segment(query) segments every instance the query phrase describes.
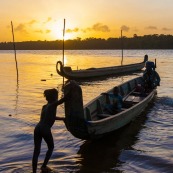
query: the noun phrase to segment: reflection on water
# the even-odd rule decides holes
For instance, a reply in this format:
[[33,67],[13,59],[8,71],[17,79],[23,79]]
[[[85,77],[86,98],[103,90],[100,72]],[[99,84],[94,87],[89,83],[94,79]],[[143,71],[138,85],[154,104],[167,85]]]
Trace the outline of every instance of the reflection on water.
[[[140,172],[162,172],[171,173],[172,171],[172,165],[173,161],[172,156],[172,151],[173,147],[172,142],[172,132],[173,128],[172,123],[172,116],[171,116],[173,112],[172,106],[168,106],[166,102],[167,98],[161,98],[163,99],[158,98],[154,103],[154,105],[151,111],[146,114],[148,118],[145,124],[145,128],[140,131],[139,138],[138,142],[133,147],[135,151],[125,151],[122,153],[120,159],[125,163],[122,165],[122,169],[126,170],[128,172],[132,172],[137,170]],[[173,100],[172,98],[168,98],[172,100]]]
[[133,145],[137,142],[138,138],[137,136],[140,130],[140,129],[144,128],[144,124],[146,120],[146,113],[144,113],[134,121],[130,124],[116,132],[113,133],[102,139],[96,141],[90,142],[85,142],[81,147],[80,145],[80,149],[77,153],[81,155],[81,160],[77,162],[81,165],[80,172],[112,172],[116,170],[121,170],[121,167],[120,167],[123,162],[119,159],[120,155],[123,150],[133,150]]
[[[158,89],[158,95],[153,105],[136,120],[118,132],[110,135],[98,141],[90,142],[84,141],[73,137],[67,130],[62,122],[56,122],[52,129],[55,143],[55,149],[49,164],[56,172],[137,172],[163,172],[168,173],[172,171],[173,157],[172,133],[173,129],[172,123],[173,121],[173,89],[172,85],[173,81],[172,75],[173,71],[172,65],[173,61],[173,50],[124,50],[124,57],[125,63],[141,62],[145,54],[148,54],[151,61],[157,58],[157,70],[161,77],[161,85]],[[43,93],[44,90],[50,88],[57,88],[59,91],[59,97],[63,96],[62,89],[62,77],[57,75],[56,70],[56,62],[62,59],[62,51],[17,51],[18,66],[19,72],[19,80],[16,85],[16,70],[13,51],[1,51],[0,66],[0,81],[1,85],[0,108],[0,172],[10,173],[13,172],[30,172],[31,168],[31,161],[33,149],[33,130],[39,119],[42,105],[46,103]],[[117,50],[89,50],[71,51],[65,51],[66,59],[66,65],[70,66],[74,69],[79,68],[79,69],[117,65],[121,64],[121,51]],[[101,93],[106,91],[114,86],[124,82],[141,74],[139,73],[130,75],[110,77],[102,80],[80,82],[82,88],[84,104],[88,103],[92,99]],[[40,167],[44,158],[47,148],[43,140],[42,150],[39,159],[39,163],[38,167]],[[57,115],[64,116],[64,105],[58,107]]]
[[17,115],[18,113],[18,104],[19,90],[19,81],[17,79],[16,88],[16,100],[14,110],[14,114]]

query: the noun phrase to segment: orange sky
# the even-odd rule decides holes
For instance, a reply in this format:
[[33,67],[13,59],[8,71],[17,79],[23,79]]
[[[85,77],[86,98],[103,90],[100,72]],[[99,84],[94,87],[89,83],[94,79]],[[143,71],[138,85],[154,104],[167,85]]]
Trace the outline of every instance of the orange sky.
[[120,37],[120,30],[123,29],[123,36],[131,37],[135,34],[139,35],[156,34],[169,34],[173,35],[173,1],[171,0],[47,0],[1,0],[0,21],[1,25],[0,42],[8,41],[12,41],[11,26],[10,22],[13,21],[15,36],[16,41],[45,40],[55,40],[63,38],[63,25],[64,17],[66,20],[66,31],[65,35],[66,39],[73,39],[79,37],[83,39],[85,38],[92,37],[103,38],[116,37]]

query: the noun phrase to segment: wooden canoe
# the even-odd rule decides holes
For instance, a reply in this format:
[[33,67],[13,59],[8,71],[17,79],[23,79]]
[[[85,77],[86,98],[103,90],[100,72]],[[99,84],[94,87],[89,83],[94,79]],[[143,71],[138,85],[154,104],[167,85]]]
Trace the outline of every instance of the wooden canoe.
[[80,80],[91,79],[95,78],[115,75],[119,75],[123,74],[130,73],[141,70],[145,66],[145,62],[148,61],[148,57],[144,57],[144,61],[140,63],[130,64],[129,65],[115,66],[99,68],[92,68],[81,70],[72,70],[72,68],[67,66],[63,67],[63,65],[61,61],[58,61],[56,65],[56,69],[58,74],[66,78],[66,79],[75,80]]
[[[68,97],[69,97],[65,102],[65,123],[67,128],[71,133],[71,134],[77,138],[88,140],[96,139],[111,132],[119,129],[123,127],[132,121],[136,116],[140,115],[152,100],[156,94],[156,89],[154,89],[148,93],[144,93],[136,92],[135,88],[136,88],[137,84],[143,84],[143,77],[137,77],[118,86],[118,87],[123,98],[123,107],[121,112],[110,115],[105,109],[106,100],[106,96],[101,94],[97,97],[84,106],[83,107],[82,92],[81,88],[75,81],[71,81],[65,85],[64,94],[70,93]],[[112,94],[113,88],[106,92]]]

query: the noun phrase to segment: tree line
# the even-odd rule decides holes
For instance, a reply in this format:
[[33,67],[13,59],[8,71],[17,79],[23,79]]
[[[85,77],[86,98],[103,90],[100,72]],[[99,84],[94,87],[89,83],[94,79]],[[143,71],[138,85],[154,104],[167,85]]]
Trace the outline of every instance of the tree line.
[[[171,35],[162,35],[164,34],[158,35],[159,34],[150,35],[138,36],[135,34],[134,36],[130,38],[126,37],[118,38],[110,38],[106,39],[100,38],[87,38],[82,40],[81,38],[77,38],[72,40],[66,40],[65,43],[65,49],[68,50],[74,50],[95,49],[145,49],[173,49],[173,36]],[[44,40],[46,41],[31,41],[17,42],[15,43],[16,49],[17,50],[62,50],[63,41],[62,40],[48,41]],[[0,45],[0,50],[13,50],[13,43],[11,42],[1,42]]]

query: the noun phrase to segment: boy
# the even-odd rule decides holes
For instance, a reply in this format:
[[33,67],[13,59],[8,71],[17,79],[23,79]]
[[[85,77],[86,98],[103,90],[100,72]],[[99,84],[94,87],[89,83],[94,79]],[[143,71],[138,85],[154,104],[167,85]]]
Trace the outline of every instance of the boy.
[[40,153],[42,138],[44,139],[48,147],[48,152],[47,150],[46,156],[41,168],[42,171],[51,170],[48,166],[47,168],[47,164],[52,154],[54,147],[54,143],[51,131],[51,128],[56,120],[63,120],[66,118],[60,117],[56,117],[56,112],[57,106],[61,104],[65,101],[65,97],[59,100],[59,101],[57,100],[58,96],[58,91],[55,89],[49,89],[44,91],[44,95],[48,103],[42,107],[41,115],[39,123],[36,126],[34,132],[34,150],[32,162],[33,173],[36,173],[37,167],[38,157]]
[[[121,112],[123,100],[122,101],[122,97],[119,93],[119,88],[117,86],[113,88],[113,93],[101,93],[106,95],[106,101],[107,103],[105,107],[108,112],[112,114],[114,114],[120,112]],[[110,103],[110,98],[112,101],[112,103]]]

